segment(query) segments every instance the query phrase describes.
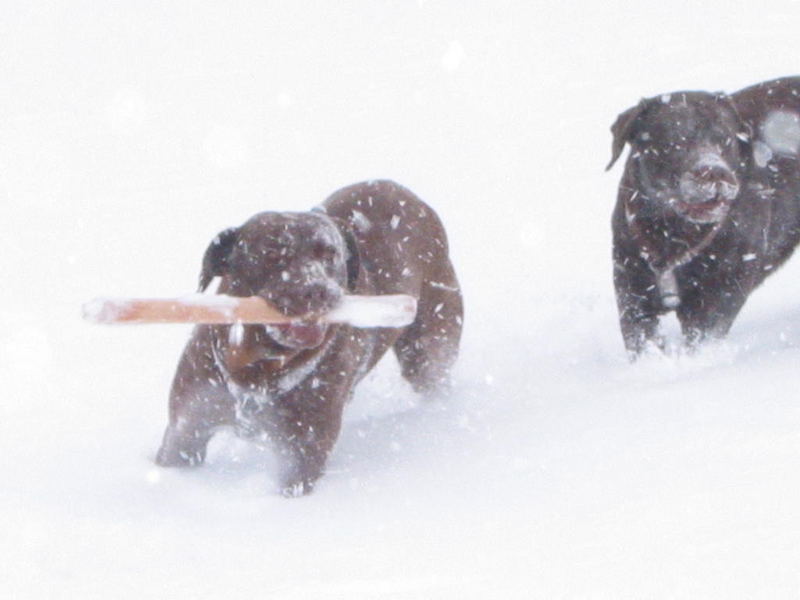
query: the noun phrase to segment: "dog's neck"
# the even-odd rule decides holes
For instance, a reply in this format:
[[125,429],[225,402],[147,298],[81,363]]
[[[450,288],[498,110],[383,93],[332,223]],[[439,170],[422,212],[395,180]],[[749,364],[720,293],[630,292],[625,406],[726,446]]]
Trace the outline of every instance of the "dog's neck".
[[669,310],[676,309],[681,303],[680,293],[675,273],[677,269],[689,263],[706,249],[716,238],[726,221],[727,217],[713,224],[701,225],[689,223],[677,216],[663,214],[656,216],[642,209],[643,205],[650,201],[633,186],[624,190],[623,206],[626,224],[639,249],[639,253],[654,274],[661,302],[664,308]]
[[213,333],[212,353],[216,365],[226,380],[237,380],[239,384],[246,386],[248,381],[260,379],[265,377],[271,380],[279,379],[282,373],[292,370],[305,363],[315,355],[323,353],[340,326],[334,324],[329,327],[322,342],[313,348],[290,349],[282,346],[270,338],[258,341],[245,339],[236,344],[231,344],[230,338],[217,330]]

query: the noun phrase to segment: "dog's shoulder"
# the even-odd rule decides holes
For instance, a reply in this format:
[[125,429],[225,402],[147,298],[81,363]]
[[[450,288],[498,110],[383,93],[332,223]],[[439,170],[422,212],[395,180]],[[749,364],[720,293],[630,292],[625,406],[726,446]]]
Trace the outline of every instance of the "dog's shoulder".
[[423,201],[407,188],[393,181],[384,179],[366,181],[347,186],[331,194],[322,204],[320,208],[332,216],[352,220],[356,214],[354,225],[358,225],[357,215],[365,215],[377,219],[387,215],[403,214],[410,209],[416,209],[426,206]]

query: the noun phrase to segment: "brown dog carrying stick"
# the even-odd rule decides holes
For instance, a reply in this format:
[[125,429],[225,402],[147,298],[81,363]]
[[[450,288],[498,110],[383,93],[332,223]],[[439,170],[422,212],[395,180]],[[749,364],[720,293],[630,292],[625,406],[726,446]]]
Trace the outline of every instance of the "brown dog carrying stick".
[[[395,350],[403,375],[419,393],[434,394],[447,388],[450,369],[456,359],[462,327],[462,301],[456,276],[449,259],[445,232],[435,212],[408,190],[390,181],[376,181],[349,186],[333,194],[319,209],[305,213],[260,213],[241,226],[222,231],[205,252],[199,287],[203,291],[216,276],[220,278],[218,293],[239,297],[260,296],[293,321],[282,325],[197,325],[181,357],[170,394],[169,423],[156,459],[162,466],[192,466],[203,462],[208,443],[216,428],[233,425],[241,435],[266,438],[274,444],[282,461],[281,487],[283,495],[309,494],[320,475],[340,430],[342,409],[353,393],[354,387],[390,347]],[[304,315],[325,313],[339,304],[344,294],[380,295],[404,293],[417,299],[417,316],[409,326],[368,329],[303,319]]]

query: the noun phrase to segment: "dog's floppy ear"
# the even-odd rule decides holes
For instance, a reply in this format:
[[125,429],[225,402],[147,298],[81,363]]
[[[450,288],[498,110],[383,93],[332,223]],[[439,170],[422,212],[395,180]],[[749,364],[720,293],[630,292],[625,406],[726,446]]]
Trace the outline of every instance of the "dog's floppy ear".
[[352,226],[348,222],[337,219],[340,229],[345,241],[347,252],[346,269],[347,267],[347,286],[349,291],[355,291],[358,280],[361,264],[360,254],[354,232]]
[[356,288],[361,267],[361,258],[352,224],[348,220],[333,216],[328,214],[324,206],[319,206],[312,209],[312,212],[321,214],[330,219],[339,231],[343,238],[345,243],[346,256],[347,290],[353,292]]
[[643,99],[635,106],[630,108],[619,115],[611,128],[613,136],[611,160],[607,166],[606,171],[610,170],[620,156],[626,143],[630,140],[635,131],[635,124],[638,118],[649,104],[649,99]]
[[217,235],[212,241],[204,253],[199,281],[198,291],[203,292],[211,282],[213,278],[224,274],[228,266],[228,257],[236,241],[238,233],[238,228],[233,227],[224,230]]
[[328,215],[340,232],[344,240],[347,254],[346,259],[347,283],[347,289],[352,292],[356,290],[361,264],[360,254],[354,231],[352,225],[346,220]]

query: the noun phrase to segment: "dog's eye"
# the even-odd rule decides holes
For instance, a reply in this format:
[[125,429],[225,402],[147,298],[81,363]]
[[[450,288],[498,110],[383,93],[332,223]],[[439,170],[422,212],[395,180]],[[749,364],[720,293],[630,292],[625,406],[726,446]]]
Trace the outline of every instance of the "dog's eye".
[[266,248],[262,249],[260,253],[262,257],[272,262],[278,261],[282,256],[281,250],[276,248]]
[[312,248],[312,258],[316,260],[333,260],[336,255],[336,249],[332,246],[322,243],[315,243]]

